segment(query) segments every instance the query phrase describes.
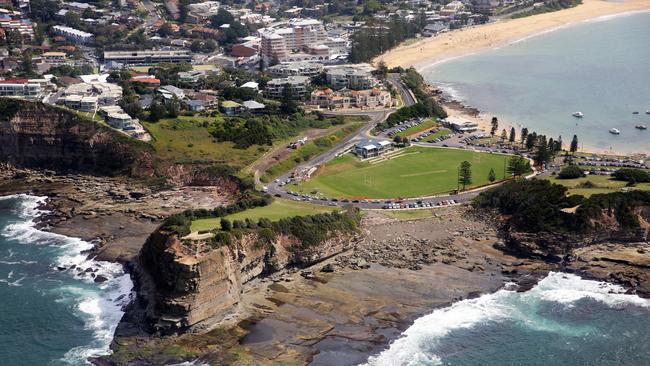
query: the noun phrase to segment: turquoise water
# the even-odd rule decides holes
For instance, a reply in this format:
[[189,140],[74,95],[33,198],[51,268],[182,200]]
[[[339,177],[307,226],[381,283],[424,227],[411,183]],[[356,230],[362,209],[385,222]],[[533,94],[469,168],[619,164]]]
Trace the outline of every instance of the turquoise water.
[[[646,12],[586,22],[532,37],[500,48],[453,60],[422,70],[426,79],[440,86],[468,104],[486,112],[487,117],[495,115],[499,118],[555,138],[560,135],[566,143],[576,133],[584,147],[594,148],[599,151],[638,152],[650,153],[650,130],[642,131],[633,128],[638,124],[650,125],[650,116],[644,113],[650,109],[650,13]],[[574,111],[584,112],[584,118],[580,120],[571,117]],[[619,128],[621,135],[613,135],[608,132],[612,128]],[[641,112],[634,116],[633,111]]]
[[[35,229],[33,221],[41,213],[37,208],[45,198],[23,195],[0,197],[0,300],[0,365],[24,366],[67,365],[87,365],[86,358],[106,353],[115,328],[123,313],[120,308],[130,299],[132,284],[129,276],[124,274],[120,265],[89,260],[80,252],[93,246],[88,242],[42,231]],[[84,272],[88,268],[110,279],[106,282],[96,285],[90,272]],[[62,271],[59,267],[70,268],[74,264],[81,272],[75,269]]]
[[467,366],[494,365],[543,366],[547,365],[576,366],[631,366],[650,365],[650,300],[624,294],[625,290],[615,285],[585,280],[571,274],[551,273],[531,290],[521,293],[505,289],[476,299],[462,301],[418,319],[398,340],[394,341],[386,351],[370,358],[367,366],[417,366],[450,365]]

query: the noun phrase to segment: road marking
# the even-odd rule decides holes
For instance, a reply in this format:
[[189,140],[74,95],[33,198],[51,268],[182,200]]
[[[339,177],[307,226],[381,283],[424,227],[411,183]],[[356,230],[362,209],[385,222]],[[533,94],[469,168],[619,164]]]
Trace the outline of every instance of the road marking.
[[438,170],[436,171],[424,172],[401,175],[399,176],[402,177],[410,177],[427,175],[431,174],[435,174],[444,173],[448,172],[448,170]]

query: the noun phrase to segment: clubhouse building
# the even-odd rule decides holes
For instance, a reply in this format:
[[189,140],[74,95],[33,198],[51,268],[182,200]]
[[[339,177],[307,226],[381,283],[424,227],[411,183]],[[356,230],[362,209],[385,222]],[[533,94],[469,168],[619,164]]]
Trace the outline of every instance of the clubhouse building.
[[368,140],[363,140],[356,144],[353,151],[358,157],[362,158],[366,158],[378,156],[384,154],[384,153],[393,149],[393,143],[388,140],[366,139]]

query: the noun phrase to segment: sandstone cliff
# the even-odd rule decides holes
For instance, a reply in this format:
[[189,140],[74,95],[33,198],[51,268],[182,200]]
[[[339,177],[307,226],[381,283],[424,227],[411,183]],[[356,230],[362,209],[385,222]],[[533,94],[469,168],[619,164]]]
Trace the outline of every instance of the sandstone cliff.
[[207,319],[223,316],[241,299],[242,285],[255,278],[291,266],[304,266],[312,264],[345,250],[352,244],[354,233],[331,232],[327,239],[315,247],[304,248],[299,240],[292,236],[276,234],[268,244],[261,245],[256,233],[248,233],[236,239],[229,245],[211,249],[206,243],[181,240],[177,236],[161,231],[157,231],[149,237],[142,250],[136,268],[136,276],[140,287],[139,296],[145,306],[146,321],[154,332],[168,333],[187,329]]
[[152,150],[149,145],[132,139],[108,127],[79,116],[73,112],[39,103],[7,99],[2,99],[0,103],[0,159],[17,166],[51,169],[59,171],[73,171],[106,175],[129,175],[137,177],[150,177],[153,173]]

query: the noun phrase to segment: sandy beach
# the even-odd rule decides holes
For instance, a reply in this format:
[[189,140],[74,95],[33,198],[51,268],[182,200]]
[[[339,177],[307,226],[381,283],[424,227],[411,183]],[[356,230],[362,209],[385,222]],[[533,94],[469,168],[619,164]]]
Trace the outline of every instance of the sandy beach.
[[[408,67],[413,66],[420,71],[444,61],[472,54],[485,50],[500,47],[525,38],[582,22],[627,13],[650,10],[650,0],[628,0],[620,2],[596,0],[583,0],[583,4],[569,9],[517,19],[503,19],[489,24],[470,27],[454,31],[432,38],[426,38],[414,43],[396,48],[376,58],[374,62],[384,61],[389,67],[397,66]],[[478,115],[469,113],[464,109],[446,105],[445,108],[450,116],[458,116],[478,123],[482,130],[489,131],[492,114],[488,111],[483,111]],[[600,146],[589,146],[585,144],[581,146],[581,151],[590,153],[626,155],[610,149],[604,149]],[[502,128],[509,132],[513,126],[519,135],[523,125],[499,118],[499,134]]]
[[407,46],[398,47],[376,58],[374,62],[384,61],[389,67],[399,66],[406,67],[413,66],[420,70],[444,60],[463,56],[491,48],[498,47],[537,34],[575,23],[610,15],[650,9],[650,0],[628,0],[620,2],[596,0],[583,0],[583,4],[573,8],[517,19],[504,19],[489,24],[465,28],[447,33],[433,38],[427,38]]

